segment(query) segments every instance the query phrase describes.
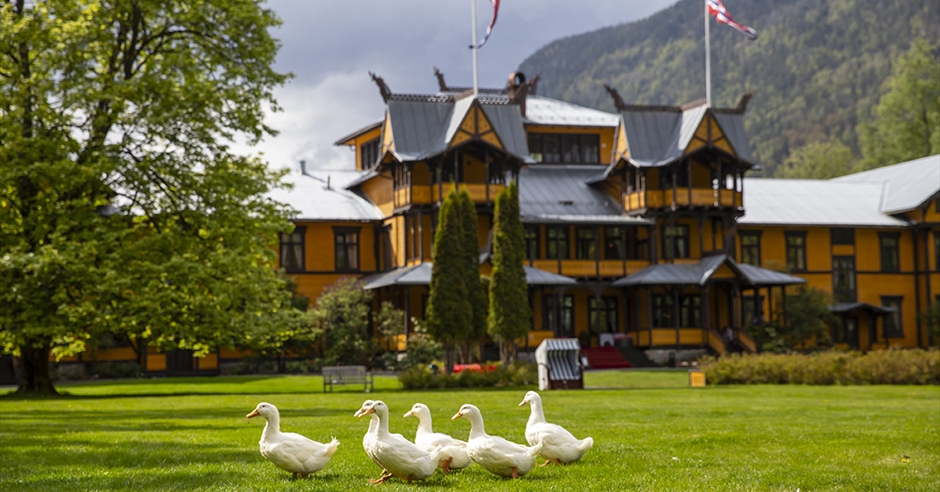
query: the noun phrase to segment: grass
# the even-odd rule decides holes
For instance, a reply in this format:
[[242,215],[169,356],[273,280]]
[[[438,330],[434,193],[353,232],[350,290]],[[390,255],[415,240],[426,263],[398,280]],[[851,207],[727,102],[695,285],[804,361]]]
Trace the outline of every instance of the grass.
[[[940,388],[933,386],[728,386],[693,389],[686,387],[686,373],[666,371],[630,372],[588,372],[586,386],[606,388],[543,393],[547,419],[564,425],[577,436],[593,435],[596,445],[579,464],[537,468],[517,482],[498,478],[476,466],[452,475],[437,474],[424,482],[408,485],[394,479],[376,490],[658,490],[940,490]],[[363,451],[360,442],[368,421],[351,416],[366,396],[350,387],[324,396],[318,376],[146,379],[142,380],[63,385],[69,396],[50,398],[0,397],[0,490],[362,490],[380,472]],[[465,420],[449,421],[462,402],[480,406],[489,432],[522,443],[528,409],[516,408],[526,389],[405,392],[393,378],[377,378],[375,398],[383,399],[394,411],[390,430],[412,436],[417,422],[400,417],[416,400],[430,405],[436,430],[465,438],[469,427]],[[281,408],[283,428],[322,441],[334,435],[343,443],[329,465],[315,476],[296,481],[260,457],[257,446],[263,422],[244,419],[259,401],[267,401]]]

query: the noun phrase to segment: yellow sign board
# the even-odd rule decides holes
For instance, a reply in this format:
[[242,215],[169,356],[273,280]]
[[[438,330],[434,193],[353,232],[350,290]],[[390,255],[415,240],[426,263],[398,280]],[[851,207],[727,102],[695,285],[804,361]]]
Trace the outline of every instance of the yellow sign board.
[[706,380],[704,372],[700,370],[689,370],[689,385],[692,387],[706,387]]

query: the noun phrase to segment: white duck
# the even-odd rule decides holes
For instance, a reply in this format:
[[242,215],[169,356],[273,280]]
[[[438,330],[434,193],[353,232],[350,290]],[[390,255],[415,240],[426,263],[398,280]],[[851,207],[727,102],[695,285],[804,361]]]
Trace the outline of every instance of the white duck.
[[419,421],[415,437],[415,443],[418,447],[430,452],[437,448],[446,448],[452,459],[447,465],[446,473],[453,469],[462,469],[468,467],[472,462],[467,452],[467,443],[452,437],[446,434],[433,432],[431,412],[425,404],[415,403],[410,411],[404,414],[404,417],[415,416]]
[[419,448],[400,434],[391,434],[388,430],[388,407],[380,400],[376,400],[362,412],[359,416],[374,414],[378,416],[378,424],[375,433],[375,440],[369,443],[370,448],[366,451],[378,463],[386,469],[387,473],[377,480],[369,480],[373,483],[382,483],[393,476],[409,482],[430,477],[438,466],[446,467],[446,462],[450,457],[443,454],[440,448],[431,453]]
[[316,442],[296,433],[281,433],[279,425],[279,413],[276,407],[270,403],[262,402],[250,413],[246,417],[250,419],[260,415],[267,421],[263,430],[260,442],[260,451],[263,456],[280,468],[291,473],[295,476],[305,477],[320,470],[326,465],[337,450],[340,443],[335,437],[327,444]]
[[535,459],[542,447],[541,443],[528,447],[514,443],[500,437],[488,435],[485,431],[482,415],[476,406],[469,404],[464,404],[452,418],[454,420],[463,417],[470,421],[471,427],[468,443],[468,453],[472,460],[480,465],[488,471],[499,476],[517,478],[526,474],[534,465]]
[[542,443],[542,449],[539,454],[547,460],[542,466],[552,463],[565,464],[580,460],[593,445],[593,438],[587,437],[580,441],[564,428],[558,425],[546,422],[543,411],[540,395],[533,391],[528,391],[519,406],[530,405],[531,411],[526,427],[525,436],[530,446]]
[[[374,463],[383,469],[382,474],[383,476],[388,473],[384,466],[373,456],[371,452],[374,448],[374,443],[376,439],[376,434],[378,426],[378,417],[373,413],[371,416],[369,428],[363,438],[363,448],[367,454]],[[354,413],[354,417],[361,417],[365,415],[366,409],[374,403],[373,400],[365,400],[359,410]],[[385,479],[390,478],[390,475]]]

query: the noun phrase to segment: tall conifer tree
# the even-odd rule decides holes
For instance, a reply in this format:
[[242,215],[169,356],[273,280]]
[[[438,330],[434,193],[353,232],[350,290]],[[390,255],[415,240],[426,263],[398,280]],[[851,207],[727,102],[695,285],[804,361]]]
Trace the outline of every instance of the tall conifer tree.
[[530,325],[531,311],[529,305],[524,267],[524,232],[520,217],[517,183],[513,182],[499,193],[496,202],[494,214],[494,232],[492,261],[493,269],[490,285],[490,305],[488,321],[489,333],[499,341],[501,361],[505,364],[513,362],[515,355],[514,339],[527,335]]
[[461,221],[462,225],[466,280],[465,284],[472,312],[472,317],[468,332],[464,334],[462,348],[464,362],[469,363],[470,348],[473,343],[479,341],[486,332],[487,324],[487,298],[480,279],[479,267],[480,263],[479,254],[479,238],[477,224],[477,216],[475,204],[467,191],[463,190],[459,195]]
[[472,310],[466,287],[465,260],[463,242],[463,229],[460,216],[460,200],[455,192],[447,196],[440,209],[437,229],[434,240],[434,257],[427,310],[427,322],[428,332],[445,347],[445,372],[452,373],[456,343],[465,338],[470,329]]

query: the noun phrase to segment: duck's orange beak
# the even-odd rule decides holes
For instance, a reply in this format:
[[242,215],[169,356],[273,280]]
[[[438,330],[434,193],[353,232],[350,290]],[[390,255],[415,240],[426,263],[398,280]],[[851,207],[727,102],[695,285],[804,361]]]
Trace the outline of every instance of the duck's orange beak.
[[529,403],[525,400],[524,400],[517,405],[520,407],[521,407]]
[[463,415],[462,413],[458,411],[451,419],[451,420],[455,420],[459,418],[463,417]]
[[411,410],[404,414],[403,418],[406,418],[415,414]]
[[361,417],[374,413],[375,411],[373,407],[370,407],[366,409],[360,409],[357,413],[356,417]]
[[261,415],[260,414],[257,409],[254,410],[245,416],[249,419],[253,418],[259,415]]

